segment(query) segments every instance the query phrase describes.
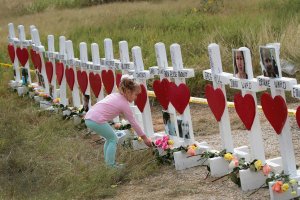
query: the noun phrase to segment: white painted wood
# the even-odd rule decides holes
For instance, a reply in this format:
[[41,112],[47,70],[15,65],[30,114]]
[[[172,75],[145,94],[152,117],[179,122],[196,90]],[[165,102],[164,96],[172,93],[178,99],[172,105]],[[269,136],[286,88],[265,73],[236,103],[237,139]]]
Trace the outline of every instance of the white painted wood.
[[[19,25],[18,28],[19,34],[20,48],[22,49],[24,48],[28,50],[27,48],[30,44],[28,40],[26,40],[26,36],[25,32],[24,27],[23,25]],[[25,65],[26,66],[23,66],[26,70],[27,68],[28,78],[27,80],[29,85],[30,84],[32,83],[31,78],[30,70],[29,65],[29,58],[28,56],[28,60]],[[22,78],[22,75],[21,76]]]
[[59,39],[59,51],[58,55],[57,60],[59,60],[59,62],[63,63],[64,67],[63,75],[61,83],[59,90],[60,94],[60,103],[66,106],[69,104],[67,97],[67,92],[66,94],[67,87],[65,71],[66,67],[66,50],[65,45],[66,39],[65,41],[65,36],[60,36]]
[[[91,70],[87,69],[88,63],[88,59],[87,44],[85,42],[81,42],[79,45],[80,49],[80,62],[81,60],[80,69],[82,71],[86,71],[88,80],[87,88],[85,92],[86,93],[82,95],[82,101],[84,105],[84,95],[89,95],[89,96],[91,95],[90,91],[90,87],[89,78],[88,76],[90,71]],[[88,107],[90,108],[91,106],[91,97],[89,97]]]
[[75,60],[74,57],[73,45],[71,40],[67,40],[65,45],[66,47],[67,65],[68,67],[73,68],[74,72],[75,80],[73,90],[72,92],[73,106],[78,108],[79,106],[80,108],[81,103],[80,99],[79,90],[77,82],[76,67],[73,65],[75,64],[74,61]]
[[104,49],[105,53],[104,64],[106,68],[107,69],[111,69],[113,71],[114,77],[114,86],[112,92],[117,92],[116,81],[115,70],[114,61],[113,49],[112,40],[110,38],[106,38],[105,40],[104,38]]
[[53,69],[53,74],[52,79],[50,84],[52,88],[52,94],[50,94],[53,98],[53,99],[57,98],[57,92],[56,79],[56,75],[55,58],[55,53],[56,55],[54,44],[54,36],[52,35],[48,35],[48,51],[44,54],[48,56],[48,61],[52,63]]
[[[101,74],[102,68],[100,66],[100,58],[99,47],[97,43],[92,43],[91,46],[92,57],[92,61],[94,66],[94,73],[99,73],[99,74],[101,78],[101,82],[102,80]],[[99,94],[97,98],[97,102],[103,99],[104,97],[104,87],[103,82],[101,88],[101,89]]]
[[[223,70],[222,67],[219,45],[218,45],[214,43],[208,46],[209,57],[210,61],[211,75],[213,83],[213,86],[216,90],[216,88],[220,88],[222,91],[225,97],[225,102],[227,105],[227,101],[225,87],[225,83],[218,77],[222,77]],[[223,148],[227,150],[228,152],[232,152],[234,151],[233,146],[233,142],[231,132],[230,122],[229,118],[228,109],[225,105],[225,109],[222,117],[220,122],[219,123],[219,129],[221,137],[221,140]],[[204,78],[206,78],[205,75]]]
[[[246,132],[248,132],[248,138],[250,145],[251,159],[258,159],[265,163],[265,158],[264,147],[261,128],[259,117],[259,113],[257,107],[257,103],[256,92],[261,91],[261,88],[257,86],[257,81],[255,80],[251,82],[246,82],[249,80],[251,81],[253,78],[253,71],[252,67],[251,54],[249,49],[245,47],[242,47],[237,50],[244,52],[243,53],[246,72],[248,76],[248,80],[236,78],[234,79],[242,86],[241,93],[242,91],[242,96],[246,96],[244,95],[249,94],[254,98],[255,103],[256,113],[251,130]],[[256,186],[260,187],[260,184]],[[254,85],[257,87],[252,87]]]
[[16,53],[17,44],[16,46],[15,41],[17,41],[18,40],[15,35],[14,25],[13,23],[9,23],[8,26],[9,34],[8,38],[9,42],[9,44],[12,44],[14,46],[15,58],[12,64],[13,64],[13,68],[15,72],[15,76],[14,78],[16,82],[20,82],[21,78],[19,68],[19,63]]
[[[172,44],[170,47],[170,51],[173,69],[174,71],[178,73],[178,76],[174,77],[174,78],[175,83],[178,87],[181,83],[186,84],[185,77],[180,77],[180,75],[178,72],[181,70],[183,70],[183,63],[182,58],[180,45],[178,44]],[[185,142],[189,144],[194,143],[195,140],[194,137],[192,122],[190,113],[190,109],[189,104],[188,104],[183,114],[182,115],[182,120],[188,122],[189,126],[189,131],[190,139],[185,139]],[[193,72],[193,69],[191,69],[189,70]]]
[[[289,174],[292,178],[293,177],[297,176],[296,164],[293,144],[292,139],[292,135],[290,126],[289,121],[289,117],[287,117],[287,119],[283,128],[282,133],[278,135],[280,151],[282,159],[283,169],[285,174]],[[269,44],[265,47],[273,48],[275,49],[276,55],[276,61],[280,78],[272,78],[258,76],[259,83],[261,83],[269,88],[270,88],[272,97],[274,98],[275,96],[280,95],[285,101],[285,91],[291,91],[293,87],[289,85],[295,85],[296,81],[295,79],[288,79],[282,78],[282,74],[281,69],[279,56],[280,52],[280,44],[276,43],[272,44]],[[284,83],[286,84],[280,84],[276,85],[276,83],[279,83],[279,82]],[[282,85],[280,87],[278,85]],[[286,87],[284,86],[283,85],[286,85]]]
[[[142,58],[141,48],[137,46],[136,46],[132,48],[132,54],[134,65],[135,71],[134,76],[139,83],[144,85],[144,86],[147,92],[147,79],[149,79],[151,78],[150,74],[148,70],[144,70],[144,64]],[[150,137],[154,134],[151,111],[149,101],[148,94],[146,104],[142,113],[143,122],[144,128],[144,130],[147,136]]]
[[48,95],[49,93],[49,85],[47,77],[45,68],[45,64],[43,54],[43,52],[45,52],[44,46],[42,46],[40,40],[39,33],[37,29],[33,29],[32,32],[32,34],[33,38],[32,38],[34,42],[33,47],[36,52],[39,53],[41,60],[41,65],[42,63],[41,69],[41,73],[44,79],[45,85],[45,91]]

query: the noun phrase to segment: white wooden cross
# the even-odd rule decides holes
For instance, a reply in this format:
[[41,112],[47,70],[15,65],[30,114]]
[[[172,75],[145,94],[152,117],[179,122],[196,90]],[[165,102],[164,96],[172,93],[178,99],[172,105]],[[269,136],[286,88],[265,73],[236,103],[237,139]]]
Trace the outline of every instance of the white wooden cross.
[[43,54],[44,51],[45,53],[45,49],[44,46],[41,45],[39,34],[38,30],[36,28],[32,30],[32,43],[33,41],[32,47],[34,51],[39,54],[41,61],[42,66],[41,67],[41,73],[43,77],[45,86],[45,91],[48,95],[49,93],[49,85],[47,77],[45,68],[45,64]]
[[[233,77],[229,79],[230,83],[230,87],[232,88],[241,90],[243,98],[246,94],[250,94],[253,98],[255,102],[255,115],[251,130],[247,131],[248,132],[248,136],[251,148],[250,150],[252,159],[258,159],[265,163],[265,158],[264,147],[261,128],[257,106],[257,103],[256,92],[259,92],[265,90],[265,87],[262,87],[258,85],[258,81],[253,76],[252,63],[251,58],[251,54],[249,49],[245,47],[242,47],[237,50],[242,52],[244,57],[245,69],[246,74],[248,75],[248,79],[242,79],[235,77]],[[243,106],[247,107],[247,105]]]
[[129,54],[128,45],[127,41],[120,41],[119,44],[120,62],[115,61],[115,65],[116,69],[118,69],[122,71],[122,74],[129,74],[130,72],[130,71],[134,70],[134,66],[133,62],[130,62]]
[[[169,77],[174,79],[175,84],[178,86],[181,84],[185,84],[186,83],[185,79],[188,78],[194,77],[194,69],[184,69],[182,58],[180,45],[175,43],[170,46],[170,51],[173,69],[165,69],[164,74],[165,77]],[[194,143],[195,139],[194,138],[193,128],[191,119],[190,110],[189,104],[188,103],[182,115],[182,123],[188,124],[188,132],[189,138],[184,138],[184,140],[186,144],[190,144]]]
[[[113,90],[112,88],[112,93],[117,92],[116,81],[115,70],[115,66],[114,62],[115,62],[113,51],[113,49],[112,40],[110,38],[106,38],[105,40],[104,38],[104,46],[105,58],[102,58],[100,62],[101,62],[101,65],[105,67],[104,69],[108,70],[108,69],[113,71],[114,81]],[[103,82],[103,77],[101,77],[102,79]]]
[[[92,60],[93,68],[92,72],[95,74],[99,74],[100,78],[101,76],[101,69],[100,60],[99,47],[97,43],[93,43],[91,44]],[[101,89],[97,98],[97,102],[103,99],[104,97],[104,87],[102,83]]]
[[57,98],[56,81],[56,66],[55,68],[56,61],[55,63],[56,55],[59,53],[55,52],[54,41],[54,36],[52,35],[48,35],[48,51],[45,52],[45,57],[49,59],[47,60],[52,63],[52,70],[53,68],[52,75],[52,79],[50,83],[50,87],[51,89],[48,91],[52,94],[49,95],[53,97],[53,99]]
[[[163,43],[160,42],[155,44],[155,49],[157,64],[157,66],[151,67],[149,68],[150,72],[150,74],[155,75],[159,75],[161,81],[165,78],[169,81],[171,82],[170,77],[171,76],[165,76],[165,70],[170,69],[172,69],[168,67],[168,64],[165,46],[164,43]],[[180,136],[179,137],[179,132],[177,120],[177,114],[175,109],[171,103],[169,103],[167,111],[173,119],[171,121],[175,122],[174,123],[175,128],[176,132],[176,136],[175,137],[171,135],[170,136],[175,142],[175,143],[176,145],[180,145],[180,142],[178,140]],[[165,128],[165,132],[168,133],[168,130],[166,129]],[[166,75],[169,75],[169,73],[166,73]],[[179,144],[176,144],[177,143],[179,143]]]
[[[67,56],[66,53],[66,43],[65,36],[60,36],[59,39],[59,52],[57,55],[56,60],[58,60],[58,61],[55,66],[60,65],[59,67],[63,67],[62,78],[59,90],[60,94],[60,103],[65,106],[66,106],[69,104],[67,96],[67,87],[65,70],[67,66],[66,65]],[[54,67],[56,68],[58,67]],[[59,69],[55,69],[57,70]]]
[[[225,86],[225,84],[228,84],[228,80],[229,74],[223,72],[220,52],[219,45],[218,45],[214,43],[208,46],[209,57],[210,63],[210,68],[212,69],[205,70],[203,71],[203,75],[205,80],[212,81],[214,89],[219,88],[221,89],[225,97],[225,102],[227,106],[227,104]],[[233,142],[231,132],[230,122],[229,118],[228,109],[226,105],[225,109],[219,123],[219,129],[221,137],[222,147],[228,151],[226,152],[232,152],[232,154],[234,150],[233,146]]]
[[14,51],[14,56],[15,54],[14,58],[13,65],[15,80],[18,84],[19,83],[21,79],[20,74],[19,67],[19,63],[16,53],[17,44],[19,40],[17,39],[19,38],[16,38],[14,29],[14,25],[13,23],[9,23],[8,25],[9,35],[8,37],[9,45],[13,45]]
[[85,92],[82,96],[82,101],[84,105],[85,101],[85,95],[88,95],[89,97],[88,102],[88,106],[90,109],[91,105],[91,99],[90,88],[90,84],[88,80],[89,72],[90,72],[89,67],[92,65],[90,64],[92,63],[88,62],[88,59],[87,44],[85,42],[81,42],[79,46],[80,46],[80,70],[82,71],[86,71],[87,77],[87,87]]
[[137,46],[136,46],[132,48],[132,54],[134,65],[135,70],[134,75],[135,79],[146,89],[146,95],[147,97],[143,112],[141,112],[142,114],[144,129],[145,132],[148,137],[149,137],[153,136],[154,132],[153,127],[151,112],[148,95],[147,94],[147,79],[148,79],[152,78],[148,70],[144,70],[144,65],[142,57],[141,48]]
[[68,68],[72,68],[74,73],[74,84],[73,88],[72,93],[73,106],[77,108],[79,108],[81,104],[79,90],[77,82],[76,70],[75,63],[74,53],[72,41],[71,40],[67,40],[66,43],[66,47],[67,61],[66,65],[67,63]]
[[[279,55],[280,51],[280,43],[274,43],[266,45],[267,48],[275,49],[275,59],[278,68],[279,78],[271,78],[263,76],[258,76],[257,78],[260,86],[265,86],[271,90],[271,94],[273,98],[276,96],[281,96],[285,101],[285,91],[293,91],[293,86],[297,84],[296,79],[290,78],[282,77]],[[285,174],[289,174],[292,178],[297,176],[300,177],[297,173],[296,166],[294,150],[293,146],[292,137],[288,116],[283,128],[281,134],[278,135],[279,140],[279,144],[282,161],[283,171],[284,169]]]
[[[22,50],[24,48],[28,50],[27,47],[31,45],[30,41],[25,39],[27,38],[26,37],[24,27],[23,25],[19,25],[18,27],[19,35],[19,45]],[[28,79],[27,80],[30,85],[32,83],[31,78],[29,64],[29,57],[25,65],[26,66],[22,66],[27,70]]]

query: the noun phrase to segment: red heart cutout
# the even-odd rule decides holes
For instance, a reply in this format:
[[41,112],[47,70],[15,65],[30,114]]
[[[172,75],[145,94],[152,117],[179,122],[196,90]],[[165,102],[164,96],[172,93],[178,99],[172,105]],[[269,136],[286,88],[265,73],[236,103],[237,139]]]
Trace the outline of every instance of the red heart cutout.
[[101,90],[102,85],[101,80],[101,78],[99,74],[98,73],[94,74],[95,73],[91,72],[89,74],[89,79],[90,85],[96,97],[98,97]]
[[57,62],[56,65],[56,73],[58,84],[61,85],[61,83],[64,73],[64,67],[63,63],[59,62]]
[[88,81],[88,77],[86,71],[83,71],[77,70],[77,80],[82,93],[85,94],[86,88],[87,90]]
[[53,82],[52,81],[53,73],[53,67],[52,62],[48,61],[47,61],[45,65],[46,67],[46,73],[48,80],[49,83]]
[[300,127],[300,105],[297,109],[296,114],[296,119],[299,129]]
[[41,74],[42,64],[40,54],[37,52],[33,53],[35,54],[34,57],[35,57],[36,67],[34,68],[37,68]]
[[256,112],[256,108],[255,101],[252,95],[248,94],[247,93],[244,97],[239,93],[234,96],[234,103],[236,111],[238,115],[244,124],[247,129],[247,130],[251,130],[255,116]]
[[226,104],[224,95],[221,89],[220,88],[214,89],[212,85],[208,84],[205,88],[205,92],[208,104],[217,121],[219,122],[220,121],[224,111]]
[[163,81],[157,80],[156,79],[153,83],[153,89],[157,99],[164,109],[167,110],[170,102],[169,95],[169,86],[170,82],[165,78],[161,80]]
[[140,84],[141,88],[141,93],[139,93],[135,101],[135,105],[139,108],[139,110],[143,113],[147,100],[147,91],[144,85],[142,84]]
[[8,52],[11,62],[14,63],[15,57],[15,50],[13,45],[11,44],[9,44],[8,47]]
[[117,73],[116,76],[116,82],[118,89],[121,81],[122,74],[121,73]]
[[36,60],[35,54],[36,56],[36,54],[34,50],[32,49],[30,49],[30,54],[33,65],[35,69],[37,69]]
[[65,69],[66,79],[70,89],[73,91],[73,88],[75,79],[74,70],[71,68],[67,68]]
[[169,99],[172,104],[177,111],[181,114],[182,114],[189,103],[190,97],[190,92],[188,87],[183,83],[181,83],[178,87],[175,83],[171,82],[169,84]]
[[16,51],[18,59],[20,62],[21,66],[25,66],[28,60],[29,55],[28,52],[27,48],[22,48],[22,49],[19,47],[18,46]]
[[267,93],[263,93],[261,97],[261,103],[263,111],[266,117],[276,132],[277,134],[281,134],[283,128],[287,118],[288,113],[287,111],[287,107],[284,99],[280,96],[275,96],[274,100],[271,95]]
[[105,89],[108,95],[109,94],[112,92],[114,85],[114,75],[112,70],[102,70],[101,75],[103,84],[104,84]]

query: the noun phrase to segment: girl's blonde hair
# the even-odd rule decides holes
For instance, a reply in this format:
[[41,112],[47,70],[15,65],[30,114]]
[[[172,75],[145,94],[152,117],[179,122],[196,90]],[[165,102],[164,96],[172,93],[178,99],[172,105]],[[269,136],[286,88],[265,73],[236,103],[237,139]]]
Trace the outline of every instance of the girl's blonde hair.
[[125,94],[127,92],[125,91],[136,92],[134,91],[140,92],[141,90],[141,88],[139,84],[132,79],[127,77],[122,78],[119,86],[119,90],[121,94]]

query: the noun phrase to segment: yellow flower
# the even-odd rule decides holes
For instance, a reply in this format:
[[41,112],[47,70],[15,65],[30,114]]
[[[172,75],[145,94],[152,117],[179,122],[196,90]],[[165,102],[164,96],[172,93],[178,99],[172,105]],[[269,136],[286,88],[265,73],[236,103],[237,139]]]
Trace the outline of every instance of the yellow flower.
[[228,161],[230,161],[234,158],[232,154],[231,153],[227,153],[224,155],[224,159]]
[[297,195],[297,192],[296,191],[292,191],[291,194],[292,195]]
[[284,192],[288,190],[289,188],[289,184],[288,183],[284,183],[281,187],[282,191]]
[[261,160],[257,160],[254,164],[254,165],[257,170],[258,171],[262,169],[263,165],[262,166],[262,161]]
[[174,145],[174,141],[172,140],[168,140],[168,145]]
[[290,184],[294,185],[298,182],[294,179],[291,179],[289,182]]
[[142,138],[140,137],[138,137],[138,141],[141,142],[142,140]]

